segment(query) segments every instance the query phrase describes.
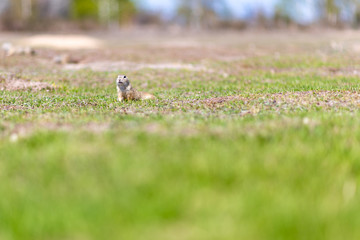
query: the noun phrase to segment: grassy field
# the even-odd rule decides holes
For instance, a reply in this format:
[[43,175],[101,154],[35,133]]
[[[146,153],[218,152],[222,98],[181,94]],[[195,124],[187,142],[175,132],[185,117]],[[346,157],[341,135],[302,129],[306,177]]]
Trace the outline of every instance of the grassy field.
[[[154,34],[101,37],[103,47],[95,49],[64,50],[39,47],[35,57],[23,56],[1,57],[0,65],[0,239],[211,239],[360,239],[360,188],[360,111],[360,34],[349,32],[302,33],[224,33],[162,37]],[[157,100],[138,102],[117,102],[115,84],[116,74],[127,74],[136,88],[156,94]],[[50,62],[54,55],[65,53],[81,58],[81,64],[59,65]],[[0,39],[16,41],[27,36],[8,35]]]

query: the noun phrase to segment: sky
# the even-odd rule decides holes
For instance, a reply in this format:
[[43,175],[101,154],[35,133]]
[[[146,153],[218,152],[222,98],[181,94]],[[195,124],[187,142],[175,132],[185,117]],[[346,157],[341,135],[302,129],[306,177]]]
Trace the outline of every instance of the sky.
[[[230,10],[233,17],[237,19],[250,19],[255,16],[258,12],[262,12],[265,16],[270,17],[275,13],[276,5],[280,0],[225,0]],[[178,5],[179,0],[132,0],[137,2],[140,7],[144,9],[162,14],[164,18],[170,18],[175,14],[177,3]],[[300,23],[309,23],[315,20],[317,16],[317,13],[315,7],[315,0],[303,0],[295,3],[295,7],[292,11],[293,18]]]

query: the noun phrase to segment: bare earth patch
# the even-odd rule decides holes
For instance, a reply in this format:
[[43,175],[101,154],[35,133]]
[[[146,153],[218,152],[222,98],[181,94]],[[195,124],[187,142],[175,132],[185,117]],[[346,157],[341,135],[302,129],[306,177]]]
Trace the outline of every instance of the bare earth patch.
[[130,70],[134,71],[148,68],[149,69],[156,69],[160,70],[167,69],[183,70],[196,71],[214,71],[201,65],[188,64],[176,63],[159,63],[155,64],[143,63],[139,63],[120,61],[99,61],[97,62],[86,63],[78,64],[68,64],[63,67],[67,70],[73,70],[90,69],[94,71],[111,71],[126,70]]
[[306,91],[304,92],[291,92],[271,94],[267,94],[263,99],[270,97],[271,98],[278,103],[299,105],[305,105],[314,104],[324,106],[341,106],[360,105],[360,92],[354,91]]
[[26,107],[18,105],[8,105],[0,104],[0,110],[4,110],[8,111],[12,110],[13,111],[26,109]]
[[59,49],[67,49],[71,50],[84,49],[97,49],[102,46],[102,42],[98,39],[89,36],[81,35],[37,35],[29,37],[24,39],[20,40],[20,43],[27,46],[38,47],[45,47]]
[[306,109],[313,107],[319,107],[331,110],[331,109],[335,110],[339,108],[349,108],[353,110],[360,108],[360,92],[352,91],[305,91],[303,92],[291,92],[268,94],[253,94],[246,96],[235,96],[219,97],[202,100],[198,100],[209,107],[219,107],[223,106],[229,102],[241,101],[242,105],[257,109],[266,109],[270,108],[278,110],[282,110],[300,107]]
[[34,91],[49,90],[53,90],[54,88],[55,87],[50,84],[45,82],[40,82],[22,79],[18,79],[13,77],[2,77],[0,74],[0,90],[16,91],[17,90],[29,90]]
[[[259,113],[268,111],[273,112],[291,112],[296,110],[318,108],[332,111],[334,110],[345,109],[349,111],[357,111],[360,107],[360,92],[352,91],[306,91],[302,92],[291,92],[267,94],[255,94],[231,96],[217,97],[200,100],[195,99],[174,101],[170,102],[169,103],[170,108],[175,108],[191,110],[204,108],[212,110],[211,111],[225,109],[229,107],[239,110],[237,112],[241,115],[251,114],[255,115]],[[217,112],[213,112],[214,115]]]
[[272,102],[276,101],[276,103],[300,104],[329,103],[341,103],[356,104],[360,103],[360,92],[354,91],[349,91],[314,91],[292,92],[277,93],[259,94],[251,94],[245,97],[240,95],[236,96],[230,96],[210,98],[203,100],[199,100],[205,103],[214,104],[223,103],[236,100],[246,101],[259,101]]

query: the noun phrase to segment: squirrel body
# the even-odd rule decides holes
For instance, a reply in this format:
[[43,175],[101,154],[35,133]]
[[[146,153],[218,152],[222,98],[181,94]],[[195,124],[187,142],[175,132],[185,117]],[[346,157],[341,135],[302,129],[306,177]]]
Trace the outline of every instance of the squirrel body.
[[124,100],[144,100],[155,99],[155,96],[151,94],[145,92],[141,92],[134,89],[130,83],[129,79],[124,75],[119,75],[116,80],[118,99],[120,102]]

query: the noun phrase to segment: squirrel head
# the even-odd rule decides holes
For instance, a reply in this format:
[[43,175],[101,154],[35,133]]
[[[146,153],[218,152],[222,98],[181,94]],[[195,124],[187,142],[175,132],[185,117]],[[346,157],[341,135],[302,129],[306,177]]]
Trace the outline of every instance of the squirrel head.
[[116,83],[118,87],[122,90],[124,90],[130,85],[129,78],[128,80],[127,76],[123,75],[118,75],[117,80],[116,78]]

